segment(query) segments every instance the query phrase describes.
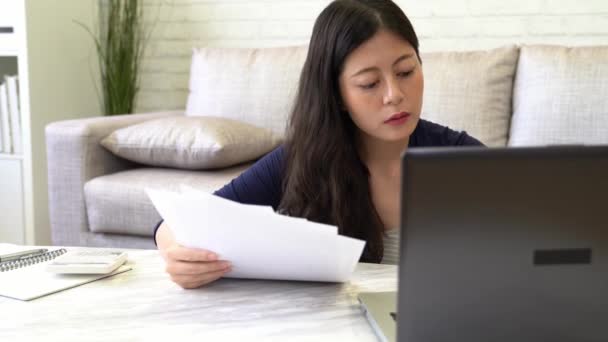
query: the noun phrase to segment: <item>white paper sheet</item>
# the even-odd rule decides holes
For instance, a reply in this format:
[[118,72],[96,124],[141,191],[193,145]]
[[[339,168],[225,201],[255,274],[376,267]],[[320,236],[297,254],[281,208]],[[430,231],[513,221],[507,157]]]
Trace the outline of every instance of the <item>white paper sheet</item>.
[[232,262],[232,271],[225,277],[240,278],[339,282],[348,281],[362,253],[365,242],[336,234],[337,227],[277,214],[269,207],[241,204],[187,187],[182,186],[181,193],[177,193],[160,190],[146,189],[147,194],[160,214],[170,227],[178,243],[187,247],[205,249],[217,253],[221,259]]

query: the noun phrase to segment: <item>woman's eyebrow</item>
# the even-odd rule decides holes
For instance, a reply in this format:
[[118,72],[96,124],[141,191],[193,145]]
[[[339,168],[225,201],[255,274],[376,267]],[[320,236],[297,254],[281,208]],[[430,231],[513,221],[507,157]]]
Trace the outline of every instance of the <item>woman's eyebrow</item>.
[[399,63],[404,60],[409,59],[415,56],[414,55],[413,53],[409,53],[411,54],[407,54],[400,56],[402,57],[397,58],[397,59],[393,64],[393,66],[397,65]]
[[[350,76],[351,78],[367,72],[373,71],[378,69],[377,67],[373,66],[362,69]],[[399,63],[404,60],[414,57],[414,56],[413,52],[409,54],[405,54],[396,59],[397,60],[393,63],[393,67]]]

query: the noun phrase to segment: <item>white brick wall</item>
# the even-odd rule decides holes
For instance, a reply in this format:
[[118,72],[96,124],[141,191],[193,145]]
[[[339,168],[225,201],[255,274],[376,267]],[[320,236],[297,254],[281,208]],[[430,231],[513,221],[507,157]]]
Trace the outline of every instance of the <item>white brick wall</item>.
[[[144,62],[141,91],[137,111],[141,112],[180,108],[184,108],[187,97],[190,59],[193,46],[256,47],[307,44],[315,18],[330,1],[326,0],[145,0],[148,17],[158,19]],[[421,43],[421,51],[486,49],[508,44],[528,44],[543,43],[569,45],[608,45],[608,0],[396,0],[413,22]]]

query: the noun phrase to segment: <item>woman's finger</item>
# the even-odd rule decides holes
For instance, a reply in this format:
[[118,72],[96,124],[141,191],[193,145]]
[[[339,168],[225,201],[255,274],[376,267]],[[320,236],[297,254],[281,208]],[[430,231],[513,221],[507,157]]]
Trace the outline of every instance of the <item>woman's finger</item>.
[[194,276],[188,275],[180,275],[172,276],[172,280],[179,285],[184,288],[188,289],[197,288],[212,282],[220,278],[232,269],[228,268],[217,271]]
[[219,271],[223,270],[231,266],[231,263],[227,261],[198,262],[197,262],[174,261],[167,263],[166,268],[166,272],[175,275],[201,275],[207,273]]
[[222,270],[205,274],[201,279],[202,285],[208,284],[212,282],[217,280],[222,277],[226,274],[232,270],[228,268]]
[[197,249],[184,247],[180,245],[175,245],[175,246],[168,248],[166,252],[168,259],[193,262],[214,261],[218,260],[217,254],[211,251],[206,250],[202,249]]

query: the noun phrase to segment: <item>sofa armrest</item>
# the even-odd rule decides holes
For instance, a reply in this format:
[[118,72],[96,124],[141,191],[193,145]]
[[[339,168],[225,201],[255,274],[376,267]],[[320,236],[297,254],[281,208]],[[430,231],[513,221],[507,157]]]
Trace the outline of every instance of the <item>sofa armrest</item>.
[[112,132],[120,128],[150,120],[177,115],[184,115],[183,111],[150,113],[88,118],[55,122],[47,125],[45,129],[47,152],[49,202],[49,212],[53,244],[69,246],[86,245],[86,234],[89,230],[84,195],[84,184],[91,179],[104,175],[117,172],[135,167],[136,164],[116,156],[101,146],[100,141]]

